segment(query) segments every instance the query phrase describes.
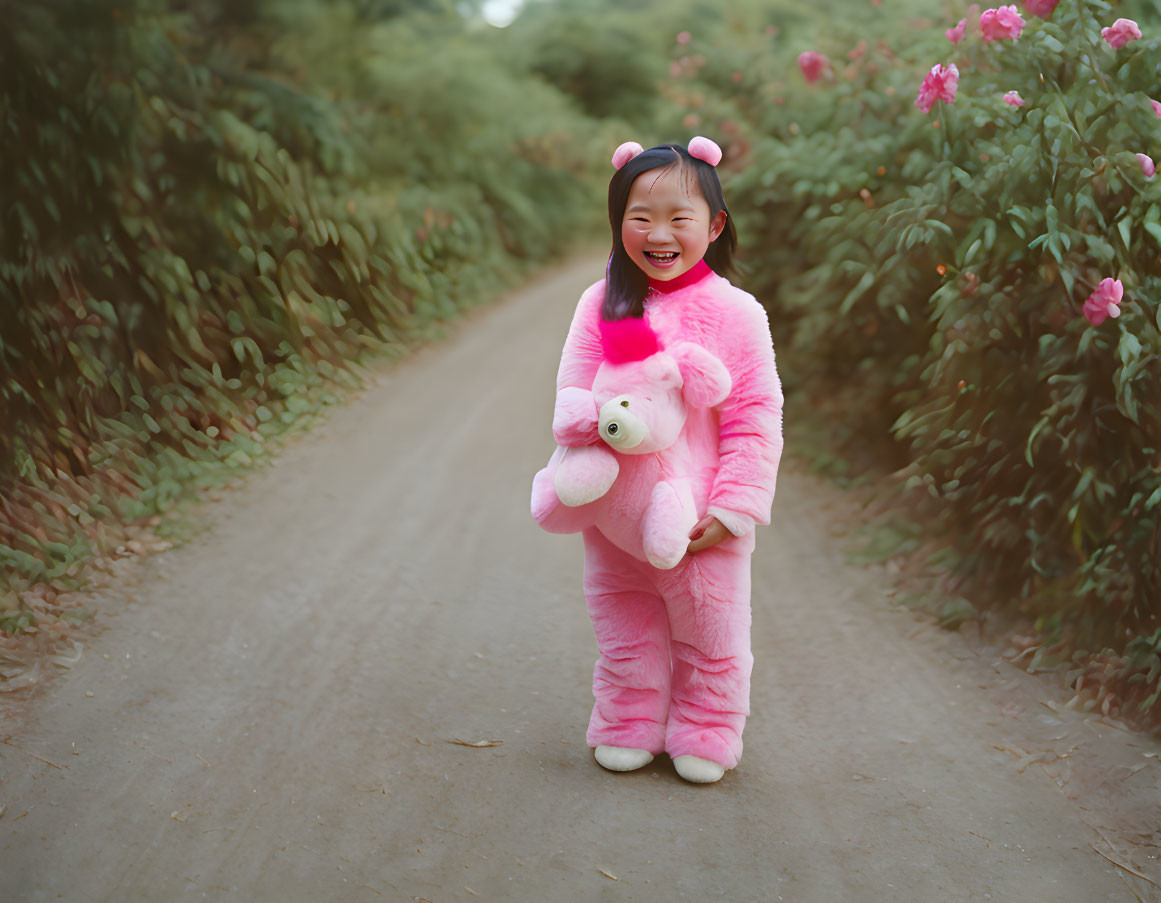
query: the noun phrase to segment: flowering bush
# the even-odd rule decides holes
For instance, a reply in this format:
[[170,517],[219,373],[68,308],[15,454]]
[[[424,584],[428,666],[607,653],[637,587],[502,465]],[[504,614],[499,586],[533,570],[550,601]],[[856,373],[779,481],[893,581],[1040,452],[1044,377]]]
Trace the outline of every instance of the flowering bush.
[[1113,25],[1102,29],[1101,34],[1112,48],[1118,49],[1132,41],[1140,39],[1142,35],[1136,22],[1130,19],[1120,18],[1115,21]]
[[801,53],[798,59],[798,65],[806,80],[812,83],[818,81],[822,74],[829,65],[827,58],[816,52],[809,51]]
[[1059,0],[1025,0],[1024,6],[1029,13],[1040,18],[1049,18],[1059,2]]
[[1007,39],[1016,40],[1020,35],[1025,23],[1014,4],[996,9],[990,9],[981,14],[980,25],[984,41],[995,41]]
[[772,299],[791,388],[810,394],[814,404],[845,402],[838,413],[848,444],[877,444],[892,464],[902,496],[947,524],[956,546],[944,585],[981,603],[1011,603],[1072,649],[1124,648],[1129,638],[1155,632],[1161,611],[1161,194],[1148,153],[1161,139],[1154,63],[1161,51],[1161,22],[1110,23],[1100,0],[1060,0],[1006,7],[946,23],[927,22],[881,43],[839,74],[830,105],[795,101],[761,119],[770,138],[757,140],[749,167],[727,187],[745,239],[761,250],[758,291]]
[[915,104],[925,113],[930,112],[938,100],[949,104],[954,102],[958,85],[959,73],[958,69],[954,63],[946,67],[941,64],[936,64],[923,80]]
[[1119,305],[1123,297],[1123,287],[1121,281],[1108,277],[1104,278],[1084,303],[1083,312],[1090,323],[1094,326],[1098,326],[1108,317],[1117,318],[1120,314]]

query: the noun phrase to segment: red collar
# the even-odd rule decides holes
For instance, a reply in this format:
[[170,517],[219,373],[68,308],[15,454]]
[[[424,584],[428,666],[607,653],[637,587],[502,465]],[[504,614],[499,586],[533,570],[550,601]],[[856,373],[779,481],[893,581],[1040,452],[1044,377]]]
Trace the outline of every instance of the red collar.
[[671,280],[661,280],[649,279],[649,290],[661,294],[668,294],[695,284],[714,272],[703,259],[685,273]]

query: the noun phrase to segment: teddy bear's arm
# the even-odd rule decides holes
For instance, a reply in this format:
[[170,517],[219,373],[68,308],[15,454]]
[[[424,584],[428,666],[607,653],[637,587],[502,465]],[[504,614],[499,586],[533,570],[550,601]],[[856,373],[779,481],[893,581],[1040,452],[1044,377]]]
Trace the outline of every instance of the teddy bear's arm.
[[736,312],[726,323],[721,336],[722,346],[730,351],[723,359],[732,378],[732,388],[727,398],[719,406],[719,468],[710,494],[708,512],[717,517],[730,532],[739,535],[749,527],[744,517],[758,524],[768,524],[783,444],[782,429],[783,392],[775,364],[775,357],[768,319],[764,308],[751,298],[751,303]]
[[558,391],[552,425],[553,436],[559,445],[573,447],[591,445],[599,440],[599,410],[592,392],[588,389],[572,386],[566,386]]

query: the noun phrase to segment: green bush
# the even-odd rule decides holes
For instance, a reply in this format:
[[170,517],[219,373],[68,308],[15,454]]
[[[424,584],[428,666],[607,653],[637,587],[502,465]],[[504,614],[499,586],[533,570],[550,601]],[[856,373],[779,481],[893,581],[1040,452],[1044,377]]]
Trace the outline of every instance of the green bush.
[[125,540],[112,524],[156,518],[190,490],[211,460],[241,468],[260,455],[270,438],[329,400],[327,382],[358,383],[358,364],[368,353],[397,352],[429,332],[429,325],[495,293],[532,266],[585,237],[602,217],[591,205],[601,132],[551,87],[525,87],[500,53],[468,35],[459,15],[397,16],[381,4],[183,4],[179,13],[160,2],[62,1],[13,7],[0,41],[5,142],[0,151],[4,212],[0,259],[0,593],[76,576],[80,562]]
[[[910,499],[944,520],[959,552],[953,583],[978,599],[1013,603],[1073,650],[1124,649],[1128,638],[1154,633],[1161,598],[1161,179],[1146,178],[1136,153],[1157,153],[1161,123],[1148,101],[1157,88],[1161,19],[1142,16],[1144,38],[1115,51],[1100,36],[1119,14],[1097,0],[1064,0],[1047,21],[1029,16],[1019,40],[987,42],[969,29],[967,37],[955,47],[943,35],[959,15],[858,42],[852,33],[789,51],[781,60],[781,84],[749,77],[736,88],[733,105],[748,112],[747,128],[755,135],[746,168],[728,185],[760,287],[774,305],[792,387],[821,404],[837,397],[847,443],[878,443]],[[929,115],[915,109],[920,82],[932,64],[956,63],[961,77],[954,104],[938,103]],[[1125,294],[1121,316],[1092,326],[1081,307],[1103,278],[1121,279]],[[794,50],[819,49],[831,58],[830,74],[808,86],[794,69]],[[738,48],[711,55],[706,70],[744,69]],[[1018,90],[1026,105],[1013,108],[1002,95]]]

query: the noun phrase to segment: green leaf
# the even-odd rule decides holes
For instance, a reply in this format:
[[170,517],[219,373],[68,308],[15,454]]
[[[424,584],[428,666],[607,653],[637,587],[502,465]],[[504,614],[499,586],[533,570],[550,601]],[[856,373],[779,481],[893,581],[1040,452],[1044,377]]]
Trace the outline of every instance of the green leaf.
[[[1161,224],[1153,222],[1143,223],[1143,227],[1156,242],[1161,247]],[[1128,246],[1126,242],[1126,247]]]

